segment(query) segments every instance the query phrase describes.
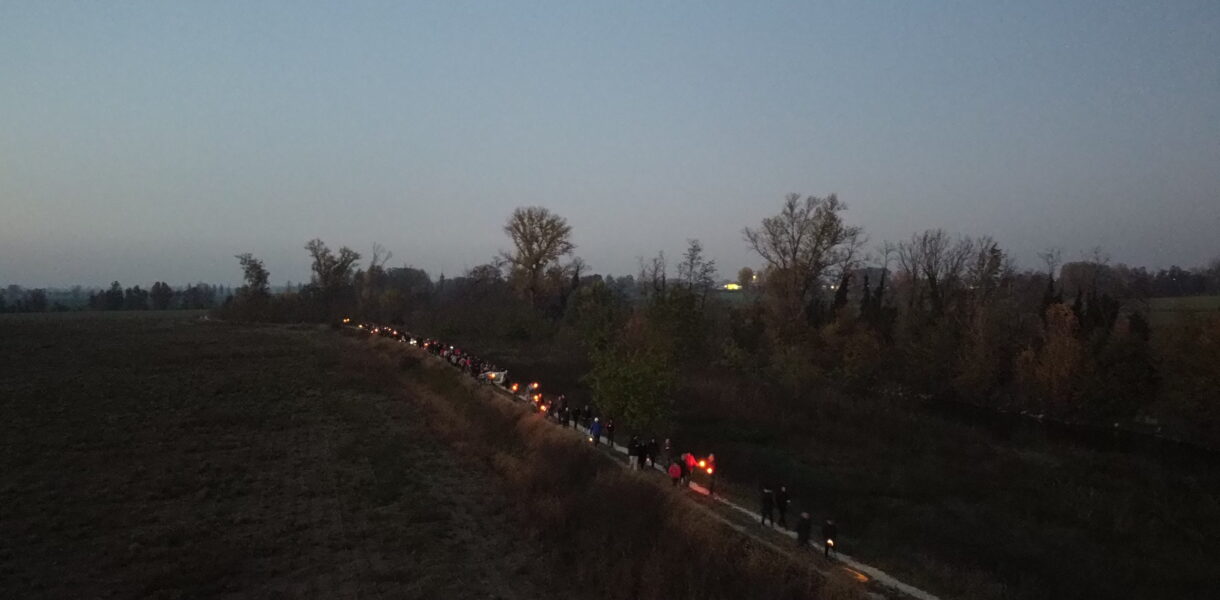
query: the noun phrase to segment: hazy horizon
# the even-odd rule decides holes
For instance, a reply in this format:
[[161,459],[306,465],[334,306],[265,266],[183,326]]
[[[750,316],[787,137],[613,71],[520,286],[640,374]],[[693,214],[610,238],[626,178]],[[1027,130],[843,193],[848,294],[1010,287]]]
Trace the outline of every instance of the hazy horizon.
[[1220,252],[1220,3],[1045,2],[922,6],[894,3],[620,6],[434,4],[434,6],[215,3],[188,4],[0,4],[0,116],[0,283],[32,287],[240,280],[236,254],[247,251],[265,260],[275,285],[309,280],[305,242],[314,237],[367,254],[375,241],[395,253],[392,261],[455,277],[509,245],[501,227],[515,206],[544,205],[570,220],[577,251],[595,273],[634,274],[637,256],[679,255],[687,238],[700,238],[726,278],[757,263],[740,231],[777,212],[785,194],[838,195],[875,245],[930,228],[993,237],[1025,267],[1038,267],[1036,252],[1056,245],[1070,261],[1099,245],[1114,261],[1151,268],[1203,266]]

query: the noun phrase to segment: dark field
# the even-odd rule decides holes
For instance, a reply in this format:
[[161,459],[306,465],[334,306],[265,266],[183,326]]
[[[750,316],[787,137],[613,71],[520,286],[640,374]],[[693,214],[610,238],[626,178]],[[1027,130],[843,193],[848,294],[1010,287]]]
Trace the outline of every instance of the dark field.
[[1154,327],[1160,328],[1188,323],[1190,319],[1213,315],[1220,311],[1220,296],[1189,296],[1185,297],[1170,297],[1152,298],[1147,301],[1149,318]]
[[438,443],[422,423],[420,408],[391,398],[358,374],[360,357],[334,333],[315,329],[240,327],[198,320],[199,314],[0,316],[0,598],[271,598],[280,597],[355,598],[513,598],[572,597],[551,582],[540,584],[540,568],[552,559],[520,540],[524,533],[506,501],[491,488],[485,468]]

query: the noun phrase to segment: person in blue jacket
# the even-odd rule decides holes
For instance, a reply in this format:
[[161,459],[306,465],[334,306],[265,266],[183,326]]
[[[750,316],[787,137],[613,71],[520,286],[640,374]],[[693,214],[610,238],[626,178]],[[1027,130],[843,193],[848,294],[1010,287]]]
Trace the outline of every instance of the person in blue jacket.
[[598,445],[600,441],[602,426],[599,418],[594,418],[589,430],[594,445]]

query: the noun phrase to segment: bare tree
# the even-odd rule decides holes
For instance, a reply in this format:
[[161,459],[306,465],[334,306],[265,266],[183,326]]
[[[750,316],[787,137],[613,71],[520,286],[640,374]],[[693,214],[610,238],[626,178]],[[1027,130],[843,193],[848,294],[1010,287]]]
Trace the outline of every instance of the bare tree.
[[680,279],[691,293],[699,297],[701,305],[715,282],[716,270],[715,261],[706,259],[703,254],[703,248],[699,239],[689,239],[687,249],[683,256],[683,260],[678,266],[678,275]]
[[913,235],[909,241],[898,243],[897,258],[902,271],[911,286],[909,301],[911,307],[921,304],[926,292],[932,316],[941,316],[944,312],[949,298],[962,284],[966,267],[975,250],[975,243],[968,237],[952,238],[940,228]]
[[974,308],[989,303],[1001,287],[1011,280],[1015,271],[1015,266],[1010,256],[999,247],[997,243],[987,235],[973,240],[974,253],[966,271],[966,283],[971,292]]
[[637,283],[644,295],[664,293],[667,285],[667,263],[663,250],[654,257],[646,262],[644,258],[639,258],[639,274],[637,278]]
[[511,266],[514,276],[530,302],[536,302],[542,275],[562,256],[570,254],[575,248],[571,241],[571,228],[565,219],[545,208],[535,206],[515,209],[504,228],[514,246],[514,252],[502,252],[502,256]]
[[351,279],[357,262],[360,258],[360,254],[347,247],[342,247],[337,255],[332,252],[321,239],[313,239],[307,243],[305,247],[310,253],[312,260],[311,268],[313,272],[312,281],[316,286],[325,290],[331,290],[343,287],[351,283]]
[[748,244],[768,264],[768,289],[777,297],[784,317],[794,322],[800,317],[806,305],[818,291],[830,268],[836,266],[842,267],[854,260],[857,250],[863,242],[860,227],[845,225],[840,214],[846,207],[834,194],[821,198],[810,196],[802,200],[799,194],[788,194],[780,214],[764,219],[758,229],[744,228],[743,233]]
[[369,264],[369,270],[380,269],[384,270],[385,266],[392,257],[392,252],[388,251],[385,247],[378,243],[374,243]]
[[1056,275],[1059,267],[1062,263],[1062,252],[1061,248],[1055,247],[1051,247],[1044,251],[1037,254],[1047,268],[1048,273],[1053,279]]

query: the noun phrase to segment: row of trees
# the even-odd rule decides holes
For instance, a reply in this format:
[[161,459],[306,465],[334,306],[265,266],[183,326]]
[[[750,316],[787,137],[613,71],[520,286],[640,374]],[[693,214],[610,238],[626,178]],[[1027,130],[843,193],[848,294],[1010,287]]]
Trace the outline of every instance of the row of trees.
[[89,293],[87,304],[89,309],[110,311],[131,310],[160,310],[183,309],[187,310],[208,309],[218,306],[231,292],[222,287],[201,283],[189,285],[177,290],[164,282],[155,282],[148,291],[137,285],[125,288],[116,280],[108,289]]
[[[930,395],[1087,423],[1160,419],[1211,443],[1220,432],[1220,415],[1197,395],[1220,366],[1211,337],[1154,331],[1137,298],[1143,270],[1110,265],[1102,254],[1060,267],[1059,252],[1045,252],[1043,269],[1020,269],[996,240],[931,230],[868,250],[862,228],[845,221],[846,207],[837,197],[792,196],[786,197],[778,213],[743,231],[744,240],[760,259],[761,268],[738,271],[738,281],[751,292],[734,296],[713,292],[718,269],[697,240],[688,240],[686,252],[672,266],[663,253],[641,260],[637,274],[620,277],[592,274],[575,252],[571,228],[563,218],[541,207],[517,208],[503,227],[512,248],[456,278],[434,280],[412,267],[386,268],[390,255],[377,245],[365,269],[360,269],[360,255],[346,247],[334,253],[318,239],[306,244],[314,276],[298,291],[271,295],[262,263],[250,255],[238,256],[247,281],[226,308],[233,317],[323,321],[349,316],[407,324],[441,335],[490,342],[529,343],[531,352],[549,352],[579,371],[603,411],[644,429],[664,430],[675,412],[674,398],[698,398],[713,379],[732,389],[763,389],[768,400],[790,407],[808,405],[820,390],[833,386],[864,394],[886,389],[902,397]],[[1149,292],[1183,277],[1181,269],[1149,276]],[[1175,357],[1210,352],[1216,361],[1176,361]],[[1199,270],[1190,276],[1208,282],[1211,270]]]
[[199,283],[175,289],[164,282],[156,282],[147,291],[138,285],[126,288],[116,281],[107,289],[89,290],[76,286],[68,290],[24,289],[12,284],[0,293],[0,312],[33,312],[83,310],[145,310],[208,309],[219,306],[233,291],[222,286]]

